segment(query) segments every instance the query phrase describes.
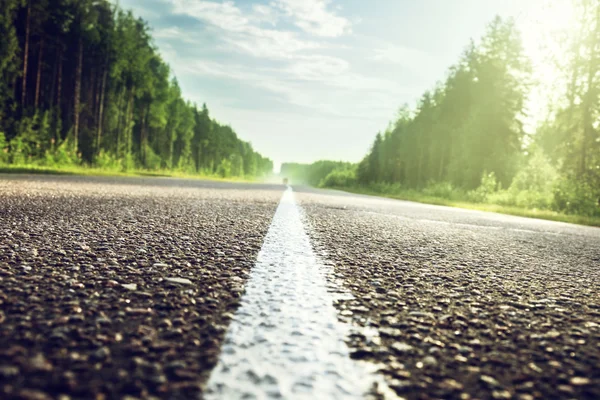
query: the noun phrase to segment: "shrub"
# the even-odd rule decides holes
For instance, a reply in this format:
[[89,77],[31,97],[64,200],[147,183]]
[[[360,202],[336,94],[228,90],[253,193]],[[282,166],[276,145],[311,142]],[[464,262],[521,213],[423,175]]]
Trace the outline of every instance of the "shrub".
[[548,194],[552,193],[554,185],[558,177],[558,174],[541,150],[532,155],[527,165],[516,174],[509,189],[515,191],[530,191]]
[[93,164],[98,168],[103,169],[114,170],[116,171],[120,169],[120,162],[115,156],[110,153],[103,150],[100,151],[94,158]]
[[600,208],[597,203],[600,192],[599,188],[592,188],[590,184],[565,177],[557,181],[554,188],[552,208],[556,211],[580,215],[591,216],[600,215]]
[[68,166],[75,165],[79,164],[79,159],[74,148],[74,147],[68,137],[53,151],[53,160],[56,165],[61,166]]
[[458,189],[454,187],[451,183],[447,182],[430,182],[422,191],[424,195],[435,197],[451,200],[459,200],[464,197],[463,193]]
[[350,169],[336,169],[328,173],[326,177],[322,179],[319,185],[321,187],[350,187],[356,185],[356,174],[354,170]]
[[130,171],[134,169],[135,169],[135,160],[132,154],[131,153],[127,153],[121,160],[121,170],[124,172]]
[[393,195],[400,195],[405,191],[399,183],[393,183],[377,182],[369,185],[368,184],[368,188],[374,192],[379,193]]
[[2,132],[0,132],[0,164],[4,164],[8,163],[9,159],[9,153],[8,144],[6,140],[5,134]]
[[217,174],[222,178],[226,178],[231,176],[231,171],[232,167],[231,162],[229,159],[222,159],[222,160],[217,170]]
[[10,142],[10,149],[9,153],[10,157],[10,163],[20,165],[25,165],[28,161],[28,157],[30,153],[29,145],[19,136],[13,138]]
[[499,185],[494,172],[489,173],[485,172],[482,175],[480,186],[476,189],[472,190],[467,193],[467,200],[475,202],[486,202],[489,196],[498,191]]
[[553,206],[553,192],[555,183],[559,174],[540,150],[532,155],[528,162],[515,176],[508,190],[500,191],[496,193],[488,193],[486,201],[490,203],[533,209],[551,209]]
[[159,170],[161,167],[161,163],[162,161],[160,156],[153,150],[151,146],[147,145],[146,144],[145,153],[145,168],[152,170]]

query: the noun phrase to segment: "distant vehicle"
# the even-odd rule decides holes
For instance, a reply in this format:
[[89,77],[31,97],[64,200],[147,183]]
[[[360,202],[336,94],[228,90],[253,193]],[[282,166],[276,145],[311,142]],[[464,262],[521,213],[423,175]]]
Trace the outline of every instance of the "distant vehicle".
[[288,178],[283,178],[283,183],[284,185],[288,185]]

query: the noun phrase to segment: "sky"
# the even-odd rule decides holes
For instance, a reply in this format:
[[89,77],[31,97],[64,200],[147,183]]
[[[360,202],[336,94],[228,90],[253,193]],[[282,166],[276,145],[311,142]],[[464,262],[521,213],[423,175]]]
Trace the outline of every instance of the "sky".
[[213,118],[232,127],[243,140],[250,141],[256,150],[275,161],[276,168],[282,162],[310,162],[322,159],[358,161],[365,155],[377,132],[385,130],[403,104],[414,106],[422,93],[444,79],[449,67],[456,62],[471,38],[478,39],[495,15],[515,17],[524,32],[526,48],[536,43],[534,16],[542,0],[237,0],[119,0],[120,6],[149,21],[157,47],[177,78],[186,98],[199,104],[206,103]]

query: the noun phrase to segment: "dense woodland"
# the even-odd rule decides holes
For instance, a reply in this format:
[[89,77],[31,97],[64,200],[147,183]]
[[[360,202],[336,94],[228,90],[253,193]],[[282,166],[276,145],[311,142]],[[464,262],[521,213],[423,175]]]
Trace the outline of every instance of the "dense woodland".
[[272,162],[254,151],[250,143],[240,140],[232,128],[211,119],[206,105],[198,106],[184,99],[177,81],[153,43],[149,28],[145,21],[123,10],[109,0],[0,0],[0,162],[22,165],[89,165],[101,168],[167,170],[223,176],[255,177],[272,172]]
[[530,63],[523,50],[520,35],[512,20],[497,18],[490,24],[484,37],[469,44],[457,63],[451,67],[445,80],[423,94],[415,108],[402,107],[396,120],[383,132],[377,134],[365,158],[353,168],[343,167],[319,178],[322,186],[361,186],[384,192],[409,190],[431,196],[530,208],[547,209],[575,214],[600,215],[600,5],[597,0],[576,0],[578,25],[574,31],[560,39],[560,58],[551,61],[559,68],[560,77],[555,84],[559,99],[547,111],[548,116],[533,134],[525,134],[524,123],[528,113],[526,98],[539,83],[532,74]]

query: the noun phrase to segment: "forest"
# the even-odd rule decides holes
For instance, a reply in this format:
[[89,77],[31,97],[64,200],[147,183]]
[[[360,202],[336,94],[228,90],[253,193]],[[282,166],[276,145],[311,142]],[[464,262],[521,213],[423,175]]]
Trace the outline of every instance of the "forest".
[[180,86],[154,44],[149,27],[145,21],[107,0],[0,0],[0,165],[63,167],[68,166],[86,166],[117,171],[143,170],[170,171],[207,176],[255,178],[272,172],[273,162],[255,151],[250,143],[241,140],[233,129],[212,119],[205,104],[200,106],[184,99]]
[[554,84],[557,101],[551,102],[542,121],[528,134],[524,128],[528,115],[527,98],[539,83],[532,74],[531,64],[524,52],[521,37],[512,19],[495,18],[488,26],[486,33],[480,40],[470,42],[457,62],[450,67],[446,78],[424,93],[415,107],[403,106],[395,119],[385,131],[378,133],[362,161],[352,166],[344,165],[311,180],[322,186],[393,195],[409,199],[432,198],[533,209],[587,216],[600,216],[600,1],[578,0],[576,4],[577,30],[560,39],[560,57],[555,60],[559,76]]

